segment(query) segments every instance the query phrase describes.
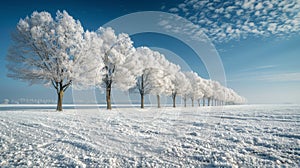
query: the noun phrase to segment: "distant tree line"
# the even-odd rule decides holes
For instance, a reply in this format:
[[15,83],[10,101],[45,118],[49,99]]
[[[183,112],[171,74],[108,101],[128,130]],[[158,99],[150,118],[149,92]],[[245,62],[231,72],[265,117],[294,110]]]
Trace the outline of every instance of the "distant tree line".
[[17,99],[4,99],[2,102],[2,104],[55,104],[56,102],[56,101],[52,99],[48,99],[32,98],[21,98]]

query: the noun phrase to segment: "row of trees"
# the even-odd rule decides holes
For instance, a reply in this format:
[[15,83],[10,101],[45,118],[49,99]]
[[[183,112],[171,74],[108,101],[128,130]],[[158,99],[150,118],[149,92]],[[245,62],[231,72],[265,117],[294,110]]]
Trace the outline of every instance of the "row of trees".
[[32,84],[41,83],[54,86],[58,96],[57,110],[61,111],[64,92],[72,85],[78,89],[87,88],[93,86],[97,86],[106,89],[106,95],[107,109],[111,109],[111,91],[113,87],[129,91],[138,90],[141,96],[141,108],[144,108],[144,96],[148,94],[157,95],[158,103],[158,107],[160,107],[159,99],[162,94],[172,97],[174,108],[176,96],[181,96],[185,102],[189,98],[193,102],[202,99],[205,105],[205,98],[208,102],[209,106],[213,100],[217,104],[224,104],[225,102],[238,103],[243,103],[244,99],[237,94],[232,90],[220,85],[217,81],[213,81],[201,78],[194,72],[182,72],[179,66],[168,61],[163,54],[145,47],[135,48],[128,34],[122,33],[117,35],[112,28],[105,28],[101,27],[96,31],[85,31],[78,20],[76,20],[65,11],[62,12],[58,11],[54,19],[48,12],[33,12],[31,16],[20,20],[17,26],[16,30],[12,36],[13,44],[10,48],[7,57],[8,63],[7,67],[9,70],[8,77],[22,80]]

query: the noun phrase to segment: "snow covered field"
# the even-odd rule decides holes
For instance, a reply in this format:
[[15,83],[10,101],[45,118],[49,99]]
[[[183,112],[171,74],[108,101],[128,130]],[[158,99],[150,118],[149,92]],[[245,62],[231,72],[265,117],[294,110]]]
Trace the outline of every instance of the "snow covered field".
[[210,107],[194,108],[164,108],[160,109],[152,108],[141,110],[137,108],[122,108],[109,111],[102,109],[70,109],[60,112],[45,109],[0,111],[0,167],[31,167],[35,166],[42,167],[160,167],[220,167],[243,167],[262,166],[273,167],[285,165],[289,167],[300,167],[300,105],[244,105],[242,106]]

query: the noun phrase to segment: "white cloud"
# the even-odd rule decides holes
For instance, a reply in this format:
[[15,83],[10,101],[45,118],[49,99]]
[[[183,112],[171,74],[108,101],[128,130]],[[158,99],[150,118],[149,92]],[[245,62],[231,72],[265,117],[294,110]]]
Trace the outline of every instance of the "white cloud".
[[216,11],[214,12],[218,13],[222,13],[224,10],[224,8],[222,7],[214,10]]
[[266,4],[269,10],[272,9],[273,9],[273,4],[269,1],[265,1],[264,4]]
[[158,24],[161,26],[164,26],[168,24],[169,22],[165,20],[161,20]]
[[168,11],[185,17],[194,23],[199,25],[209,38],[216,42],[225,42],[234,39],[245,38],[250,35],[261,36],[267,36],[276,35],[281,36],[283,35],[290,36],[300,31],[300,0],[293,0],[279,1],[273,0],[255,0],[233,1],[205,0],[185,0],[184,2],[173,8]]
[[260,11],[256,11],[255,14],[257,16],[261,15],[260,14]]
[[268,29],[267,30],[271,31],[273,33],[276,31],[277,25],[276,23],[270,23]]
[[251,1],[245,0],[242,6],[244,9],[253,9],[253,5],[254,5]]
[[226,12],[232,12],[236,10],[236,7],[234,6],[229,6],[226,8]]
[[186,6],[186,4],[182,3],[183,4],[179,4],[178,6],[180,9],[184,9]]
[[177,8],[173,8],[169,9],[169,12],[179,12],[179,9]]
[[263,8],[262,2],[259,2],[255,7],[256,10],[259,10]]
[[237,10],[236,9],[236,13],[239,17],[243,12],[243,10],[241,9]]
[[232,33],[233,31],[231,26],[229,26],[228,28],[227,26],[226,32],[228,33]]

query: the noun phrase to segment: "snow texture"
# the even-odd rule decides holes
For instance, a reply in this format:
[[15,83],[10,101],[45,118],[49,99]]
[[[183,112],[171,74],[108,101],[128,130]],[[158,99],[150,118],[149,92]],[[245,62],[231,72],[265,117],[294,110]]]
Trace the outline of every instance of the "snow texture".
[[153,108],[140,109],[130,108],[122,108],[109,111],[102,109],[88,109],[66,110],[62,112],[47,110],[0,111],[0,167],[127,167],[261,167],[298,167],[300,163],[300,105],[242,105],[240,106],[211,107],[193,108],[163,108],[159,109]]

